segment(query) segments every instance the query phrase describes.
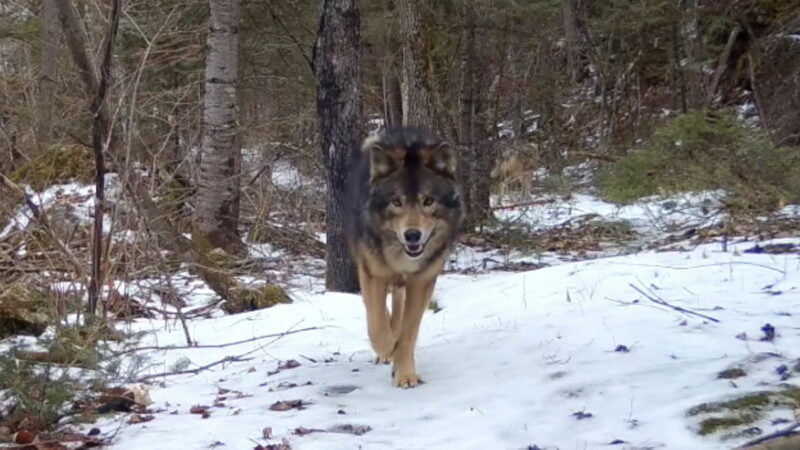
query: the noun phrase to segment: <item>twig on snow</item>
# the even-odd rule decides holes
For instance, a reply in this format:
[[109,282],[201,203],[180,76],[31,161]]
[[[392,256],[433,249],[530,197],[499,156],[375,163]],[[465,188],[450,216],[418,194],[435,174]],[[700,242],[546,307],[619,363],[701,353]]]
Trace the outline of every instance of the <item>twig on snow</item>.
[[166,346],[149,346],[132,348],[119,351],[114,353],[114,357],[126,354],[149,350],[162,351],[185,349],[219,348],[223,348],[260,340],[270,338],[276,338],[273,342],[286,336],[303,332],[322,329],[319,327],[308,327],[295,330],[289,330],[284,332],[268,334],[246,339],[220,344],[194,345]]
[[684,314],[697,316],[716,323],[720,322],[719,320],[710,316],[706,315],[677,306],[670,304],[653,292],[648,293],[630,282],[628,286],[630,286],[646,298],[651,301],[657,304],[674,310]]
[[653,264],[624,263],[622,262],[608,262],[607,264],[635,266],[640,267],[645,267],[660,268],[672,270],[692,270],[711,267],[717,267],[727,265],[746,265],[774,271],[784,275],[787,273],[784,270],[774,267],[762,264],[744,261],[727,261],[729,262],[724,262],[681,267],[682,266],[673,266]]
[[211,368],[215,366],[227,363],[248,361],[254,358],[245,358],[243,354],[238,356],[227,356],[219,360],[193,369],[189,369],[146,375],[139,378],[135,381],[141,382],[156,378],[179,375],[192,374],[197,374],[203,371]]
[[493,211],[509,209],[512,209],[529,206],[543,205],[555,202],[555,199],[545,199],[543,200],[538,200],[519,203],[508,205],[495,206],[490,208]]
[[759,437],[744,444],[739,448],[743,449],[746,448],[750,448],[756,445],[775,440],[779,438],[793,436],[800,436],[794,431],[800,429],[800,421],[788,427],[764,436]]

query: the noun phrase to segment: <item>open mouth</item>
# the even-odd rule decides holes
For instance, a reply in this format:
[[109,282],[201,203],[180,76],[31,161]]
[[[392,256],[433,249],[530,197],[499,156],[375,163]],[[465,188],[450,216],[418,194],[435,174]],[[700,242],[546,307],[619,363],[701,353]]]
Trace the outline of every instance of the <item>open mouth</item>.
[[412,258],[418,257],[422,254],[424,250],[424,246],[420,244],[405,244],[405,251],[408,256]]

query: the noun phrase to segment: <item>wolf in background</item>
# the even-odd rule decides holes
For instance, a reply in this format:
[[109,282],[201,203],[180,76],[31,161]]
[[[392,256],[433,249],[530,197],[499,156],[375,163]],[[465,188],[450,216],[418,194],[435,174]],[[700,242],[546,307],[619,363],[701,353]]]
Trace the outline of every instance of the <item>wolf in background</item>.
[[[456,159],[451,146],[425,130],[410,128],[396,128],[366,139],[360,152],[355,152],[352,169],[348,178],[348,207],[346,211],[346,225],[351,254],[357,267],[361,292],[366,308],[368,334],[378,362],[393,363],[393,381],[396,386],[406,388],[414,387],[422,381],[415,369],[414,351],[421,320],[430,300],[436,280],[456,239],[463,213],[459,187],[456,181]],[[387,294],[390,290],[392,294],[391,315],[387,307]]]

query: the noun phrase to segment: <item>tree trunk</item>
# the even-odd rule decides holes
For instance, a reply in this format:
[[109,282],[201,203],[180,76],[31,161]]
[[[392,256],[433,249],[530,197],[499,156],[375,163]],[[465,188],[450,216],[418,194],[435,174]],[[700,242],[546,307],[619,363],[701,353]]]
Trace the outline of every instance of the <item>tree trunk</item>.
[[434,128],[431,106],[431,97],[427,79],[427,67],[425,51],[425,35],[421,22],[421,12],[424,2],[420,0],[399,0],[401,27],[401,31],[404,36],[403,43],[403,79],[402,83],[403,103],[403,125],[410,126],[420,126],[430,128]]
[[351,152],[359,149],[363,134],[360,83],[360,13],[358,0],[324,0],[314,49],[313,64],[316,83],[316,103],[319,122],[321,151],[327,175],[326,234],[326,288],[331,291],[354,292],[358,290],[357,274],[349,253],[344,230],[344,210],[346,181],[351,159]]
[[40,34],[40,51],[41,57],[39,79],[38,116],[36,138],[38,147],[43,150],[51,143],[52,135],[52,121],[56,88],[57,66],[59,43],[59,24],[57,0],[43,0]]
[[[721,55],[716,69],[707,92],[707,97],[706,101],[709,106],[713,104],[716,98],[717,93],[723,83],[724,77],[727,73],[734,71],[739,59],[745,54],[747,48],[748,38],[747,34],[741,26],[736,26],[729,36],[727,43]],[[723,91],[723,97],[726,95]]]
[[580,65],[580,34],[577,19],[578,0],[563,0],[562,5],[562,13],[565,41],[565,46],[568,76],[572,82],[579,82],[581,70]]
[[484,113],[485,105],[485,86],[480,73],[484,69],[479,62],[477,36],[477,13],[474,1],[464,2],[464,49],[462,55],[460,97],[461,103],[459,133],[463,156],[459,164],[466,214],[465,227],[470,230],[485,223],[490,214],[490,158]]
[[239,0],[210,0],[210,14],[208,36],[208,52],[206,64],[204,108],[203,120],[204,131],[197,193],[195,222],[196,230],[203,234],[210,244],[233,254],[241,253],[243,249],[238,231],[241,163],[241,149],[238,135],[237,112],[238,55],[240,8]]
[[390,68],[385,75],[386,80],[385,93],[386,125],[390,127],[398,126],[402,125],[403,120],[402,97],[402,92],[400,80],[396,73],[395,69]]

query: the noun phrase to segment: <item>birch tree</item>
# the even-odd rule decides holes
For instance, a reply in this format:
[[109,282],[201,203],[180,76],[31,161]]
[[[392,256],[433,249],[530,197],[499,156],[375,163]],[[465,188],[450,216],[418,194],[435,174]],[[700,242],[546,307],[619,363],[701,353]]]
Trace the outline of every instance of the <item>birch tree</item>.
[[237,111],[238,55],[240,8],[240,0],[210,0],[210,15],[207,41],[208,51],[206,63],[203,123],[204,127],[196,202],[195,227],[210,246],[222,248],[230,253],[241,253],[242,246],[238,231],[240,194],[241,150],[238,132]]

